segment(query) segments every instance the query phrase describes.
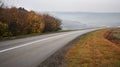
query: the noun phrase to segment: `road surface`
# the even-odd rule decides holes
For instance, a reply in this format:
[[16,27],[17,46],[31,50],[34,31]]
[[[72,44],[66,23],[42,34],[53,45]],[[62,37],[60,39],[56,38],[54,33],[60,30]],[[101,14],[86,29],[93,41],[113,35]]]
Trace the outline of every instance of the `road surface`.
[[0,43],[0,67],[36,67],[42,62],[45,60],[59,49],[61,48],[74,39],[79,36],[88,32],[95,30],[98,30],[96,29],[88,29],[86,30],[82,30],[76,31],[66,32],[58,33],[43,35],[31,37],[23,38],[14,40],[2,41]]

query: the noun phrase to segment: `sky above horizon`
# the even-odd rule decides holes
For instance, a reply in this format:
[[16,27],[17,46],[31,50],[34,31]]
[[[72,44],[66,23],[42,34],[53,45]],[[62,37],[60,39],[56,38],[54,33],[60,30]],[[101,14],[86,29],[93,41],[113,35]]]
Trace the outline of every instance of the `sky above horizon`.
[[120,7],[119,9],[120,4],[120,0],[2,0],[6,5],[10,6],[23,7],[28,10],[40,11],[44,11],[42,12],[47,11],[66,12],[120,12]]

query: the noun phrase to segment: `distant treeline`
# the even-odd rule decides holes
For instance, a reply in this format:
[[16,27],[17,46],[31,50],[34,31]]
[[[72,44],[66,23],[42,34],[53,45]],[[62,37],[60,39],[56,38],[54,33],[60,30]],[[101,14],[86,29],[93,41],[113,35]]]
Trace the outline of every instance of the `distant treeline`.
[[61,26],[61,20],[58,19],[47,14],[40,14],[36,13],[33,11],[28,11],[23,8],[19,7],[21,8],[11,7],[13,8],[3,8],[1,5],[0,10],[0,37],[3,37],[14,36],[28,34],[37,33],[41,33],[48,32],[57,31],[61,29],[60,24]]

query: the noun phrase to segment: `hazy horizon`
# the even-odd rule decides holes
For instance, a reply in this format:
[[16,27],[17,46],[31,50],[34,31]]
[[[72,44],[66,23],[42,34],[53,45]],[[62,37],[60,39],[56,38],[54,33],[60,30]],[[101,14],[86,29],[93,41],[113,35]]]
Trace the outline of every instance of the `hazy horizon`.
[[55,12],[49,14],[53,16],[54,16],[64,21],[62,22],[63,24],[63,26],[66,30],[66,28],[75,29],[88,27],[93,26],[100,26],[98,27],[103,26],[120,26],[120,13],[84,13],[86,12],[82,13],[81,12],[75,13],[77,12],[69,13],[64,12],[66,13],[59,12],[61,13],[57,12],[53,13]]
[[2,1],[6,4],[4,5],[8,5],[10,8],[10,6],[23,7],[28,10],[33,10],[39,12],[94,12],[105,13],[109,12],[107,13],[116,13],[120,12],[120,7],[119,9],[120,3],[120,1],[116,0],[51,0],[53,1],[45,0],[34,0],[36,1],[30,0],[32,1],[28,0],[0,0]]

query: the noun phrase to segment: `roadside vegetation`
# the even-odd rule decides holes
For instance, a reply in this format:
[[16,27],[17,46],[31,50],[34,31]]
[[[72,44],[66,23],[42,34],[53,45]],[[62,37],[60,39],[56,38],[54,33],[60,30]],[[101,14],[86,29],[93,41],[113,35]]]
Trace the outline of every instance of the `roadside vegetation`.
[[116,28],[111,30],[107,33],[106,34],[106,38],[112,42],[116,43],[116,44],[120,45],[120,28]]
[[13,7],[9,8],[5,6],[4,5],[1,1],[0,4],[0,40],[6,37],[11,37],[21,35],[33,34],[38,33],[52,32],[56,31],[61,30],[60,24],[61,26],[61,20],[47,14],[41,14],[37,13],[34,11],[28,11],[25,9],[21,7],[19,8]]
[[65,56],[66,67],[120,67],[120,28],[116,28],[118,29],[108,29],[100,30],[92,32],[89,33],[83,36],[73,45],[71,45],[73,46],[69,48],[66,53]]

